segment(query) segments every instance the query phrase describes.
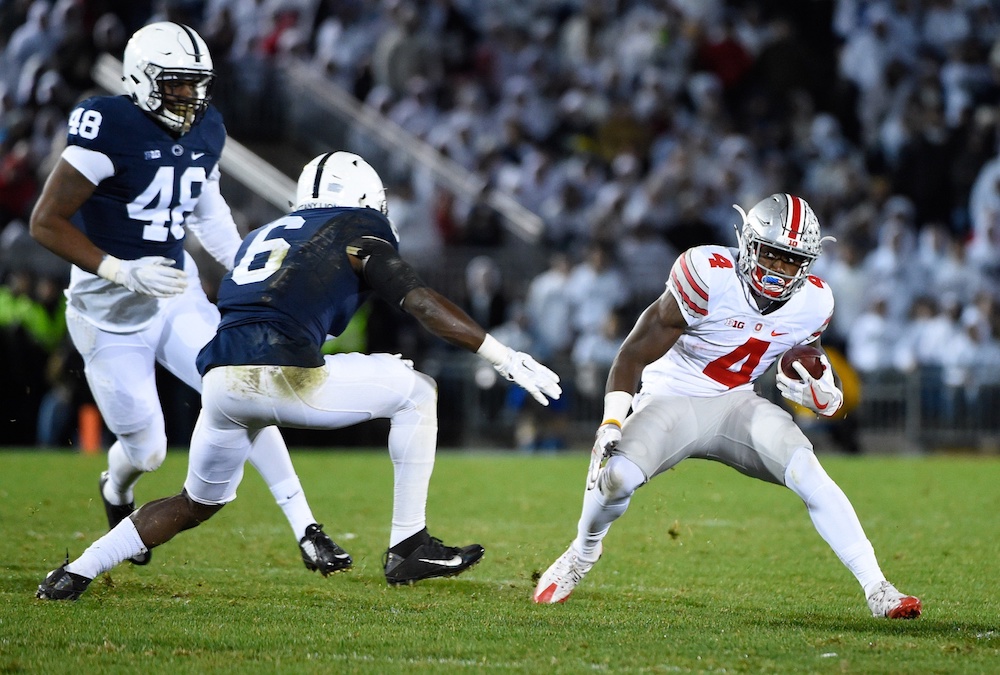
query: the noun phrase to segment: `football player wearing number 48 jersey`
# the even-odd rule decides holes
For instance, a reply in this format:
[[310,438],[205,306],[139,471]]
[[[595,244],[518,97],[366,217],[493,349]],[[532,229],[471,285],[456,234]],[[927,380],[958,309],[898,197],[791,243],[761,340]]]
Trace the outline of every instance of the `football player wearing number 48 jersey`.
[[[624,513],[635,490],[688,457],[710,459],[729,465],[745,475],[788,487],[803,500],[816,529],[860,583],[874,617],[915,618],[922,612],[920,599],[899,592],[885,577],[850,501],[819,464],[810,443],[787,411],[754,393],[753,384],[783,352],[798,344],[820,345],[820,338],[832,315],[834,300],[829,286],[807,272],[820,253],[824,238],[812,209],[801,197],[775,193],[745,213],[738,206],[743,222],[737,229],[738,249],[704,245],[687,250],[673,264],[665,292],[644,311],[617,354],[607,381],[604,420],[597,431],[577,534],[568,549],[542,574],[532,597],[536,603],[563,603],[602,555],[602,542],[614,521]],[[844,402],[828,360],[823,355],[824,375],[814,380],[801,364],[794,364],[801,380],[778,373],[778,388],[785,397],[824,416],[833,416]]]
[[[215,75],[211,57],[202,38],[187,26],[163,21],[138,29],[126,46],[123,63],[124,96],[97,96],[80,102],[69,117],[67,145],[42,192],[31,216],[31,234],[41,243],[73,264],[68,295],[67,322],[73,343],[84,359],[87,381],[107,425],[117,437],[108,454],[108,470],[101,475],[98,485],[110,528],[134,511],[133,489],[142,474],[157,469],[166,456],[164,416],[154,381],[157,362],[198,392],[202,386],[195,362],[199,350],[214,336],[220,313],[204,294],[193,258],[184,251],[185,229],[193,231],[205,249],[228,270],[242,241],[228,206],[220,192],[218,163],[227,136],[220,113],[208,104]],[[296,535],[306,567],[327,574],[350,567],[351,560],[317,525],[277,428],[260,433],[250,458],[280,504]],[[148,551],[131,558],[134,564],[148,564]]]
[[304,167],[297,184],[296,211],[248,234],[237,255],[235,266],[220,284],[219,301],[222,317],[217,335],[200,352],[197,365],[204,376],[202,411],[192,439],[187,478],[180,494],[148,503],[91,546],[77,559],[52,571],[38,588],[38,598],[77,599],[93,578],[132,555],[164,543],[178,533],[201,524],[234,498],[255,439],[270,425],[332,430],[376,418],[390,419],[388,450],[394,469],[392,524],[383,564],[386,581],[394,585],[459,574],[478,562],[485,552],[481,545],[447,546],[427,532],[425,508],[436,448],[437,399],[435,382],[396,355],[354,353],[323,356],[320,349],[328,334],[339,335],[368,296],[374,293],[413,316],[428,331],[489,361],[501,375],[523,387],[543,406],[562,395],[558,376],[533,358],[503,345],[448,299],[426,286],[398,253],[398,238],[388,219],[383,185],[375,170],[356,154],[340,152],[322,154]]

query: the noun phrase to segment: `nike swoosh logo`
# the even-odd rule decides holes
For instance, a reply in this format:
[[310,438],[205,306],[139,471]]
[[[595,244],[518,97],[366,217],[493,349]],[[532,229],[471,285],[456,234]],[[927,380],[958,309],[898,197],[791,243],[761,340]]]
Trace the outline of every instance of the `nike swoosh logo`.
[[818,410],[824,410],[828,407],[829,403],[828,401],[826,404],[821,404],[818,400],[815,394],[815,390],[810,386],[810,392],[812,396],[814,403]]
[[191,160],[195,160],[199,159],[205,155],[205,153],[203,152],[192,152],[191,155]]
[[771,336],[774,337],[786,335],[789,333],[785,332],[777,332],[773,330],[771,332]]
[[421,562],[438,565],[446,567],[457,567],[463,563],[461,556],[457,555],[452,558],[445,560],[426,559],[422,558],[418,560]]

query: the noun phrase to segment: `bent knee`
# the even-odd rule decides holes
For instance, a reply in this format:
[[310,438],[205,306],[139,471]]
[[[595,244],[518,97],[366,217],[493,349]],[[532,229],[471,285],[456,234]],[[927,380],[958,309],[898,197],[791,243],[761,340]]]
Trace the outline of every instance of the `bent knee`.
[[417,406],[428,404],[433,404],[436,408],[437,394],[437,384],[434,378],[419,371],[414,371],[415,380],[411,396]]
[[607,499],[616,500],[629,498],[637,488],[646,482],[645,476],[640,468],[630,460],[622,456],[612,456],[601,472],[599,486],[601,492]]
[[165,460],[167,439],[165,434],[146,430],[138,432],[123,434],[118,438],[131,464],[137,469],[144,472],[154,471],[160,467]]

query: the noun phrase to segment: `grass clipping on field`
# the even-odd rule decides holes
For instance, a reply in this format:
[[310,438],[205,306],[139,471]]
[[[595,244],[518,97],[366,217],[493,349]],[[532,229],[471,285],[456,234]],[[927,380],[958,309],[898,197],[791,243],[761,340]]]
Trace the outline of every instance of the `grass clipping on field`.
[[[800,499],[784,488],[755,481],[717,463],[689,460],[639,490],[606,539],[603,557],[564,605],[535,606],[530,599],[538,575],[566,549],[576,532],[588,458],[586,450],[560,455],[439,453],[427,508],[430,532],[452,546],[480,542],[487,550],[482,563],[460,576],[391,589],[381,571],[391,517],[392,467],[385,450],[292,453],[316,519],[355,559],[353,571],[325,578],[305,570],[289,526],[259,477],[249,466],[237,500],[208,522],[157,549],[149,567],[120,566],[98,579],[76,604],[35,601],[34,588],[69,553],[72,559],[104,531],[104,512],[96,493],[103,457],[24,452],[0,452],[0,555],[5,569],[0,604],[0,672],[392,672],[397,671],[646,672],[990,672],[1000,656],[1000,604],[990,582],[997,574],[1000,465],[996,458],[820,458],[852,501],[890,581],[924,600],[925,616],[908,622],[872,619],[857,582],[817,534]],[[185,454],[171,451],[162,469],[143,478],[135,491],[138,503],[179,492],[186,471]]]

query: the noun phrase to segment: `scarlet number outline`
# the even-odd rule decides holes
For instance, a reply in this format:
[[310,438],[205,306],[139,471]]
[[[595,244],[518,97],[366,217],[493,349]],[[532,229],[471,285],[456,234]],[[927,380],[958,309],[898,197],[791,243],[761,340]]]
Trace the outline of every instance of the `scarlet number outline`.
[[[752,373],[771,343],[751,337],[747,341],[730,352],[710,362],[702,371],[705,375],[731,389],[750,382]],[[737,370],[731,370],[735,365],[742,361],[742,366]]]

